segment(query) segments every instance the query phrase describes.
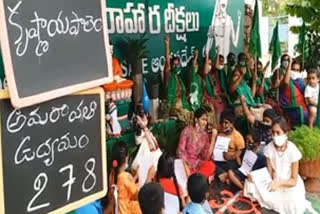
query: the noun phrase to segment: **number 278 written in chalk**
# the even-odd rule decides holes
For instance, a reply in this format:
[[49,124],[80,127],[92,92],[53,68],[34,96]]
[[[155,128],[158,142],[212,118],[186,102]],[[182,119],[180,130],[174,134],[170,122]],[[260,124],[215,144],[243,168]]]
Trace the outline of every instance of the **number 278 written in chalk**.
[[[46,173],[43,172],[38,175],[34,181],[33,187],[36,192],[36,193],[33,197],[29,202],[27,206],[27,212],[33,212],[40,209],[50,206],[50,202],[41,203],[40,205],[39,201],[37,206],[36,203],[37,200],[44,191],[46,188],[48,181],[48,177]],[[88,159],[84,166],[85,171],[88,173],[82,182],[82,190],[85,194],[89,192],[95,187],[96,183],[96,176],[94,173],[95,166],[96,162],[94,158],[89,158],[91,159]],[[62,174],[67,174],[68,176],[67,180],[61,185],[63,188],[67,188],[67,194],[66,198],[68,202],[69,201],[72,193],[72,185],[75,183],[76,179],[73,174],[73,166],[74,165],[70,164],[60,168],[59,173]]]

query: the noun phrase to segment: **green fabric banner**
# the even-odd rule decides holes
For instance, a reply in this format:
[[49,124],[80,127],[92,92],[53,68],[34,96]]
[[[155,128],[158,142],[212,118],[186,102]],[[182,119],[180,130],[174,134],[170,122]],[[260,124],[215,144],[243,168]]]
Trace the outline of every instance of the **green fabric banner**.
[[[199,0],[197,1],[185,0],[107,0],[107,22],[110,39],[114,47],[114,56],[118,58],[122,64],[123,71],[125,77],[131,75],[129,68],[123,60],[125,51],[129,51],[123,45],[127,38],[132,38],[136,39],[145,34],[148,39],[146,47],[148,52],[148,56],[142,60],[142,71],[145,76],[156,74],[163,72],[165,60],[164,54],[165,52],[164,41],[165,34],[170,36],[170,41],[171,55],[180,57],[183,70],[182,73],[186,70],[188,62],[192,58],[194,50],[199,50],[200,55],[211,50],[212,54],[215,45],[220,45],[221,53],[226,56],[231,51],[237,54],[243,50],[244,22],[244,0],[230,1],[232,0]],[[202,63],[201,56],[199,62]]]

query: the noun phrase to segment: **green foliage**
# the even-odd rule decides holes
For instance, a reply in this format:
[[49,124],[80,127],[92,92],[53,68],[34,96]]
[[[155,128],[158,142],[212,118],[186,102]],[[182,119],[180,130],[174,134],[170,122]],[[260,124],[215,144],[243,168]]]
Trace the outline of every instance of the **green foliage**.
[[303,156],[303,160],[312,160],[316,159],[320,157],[320,129],[318,128],[308,128],[310,127],[304,125],[295,129],[295,130],[290,132],[289,137],[290,141],[291,141],[295,144],[302,154]]
[[[286,6],[286,10],[289,15],[299,17],[304,21],[306,25],[305,34],[307,43],[304,48],[298,45],[296,49],[301,56],[303,51],[305,56],[306,54],[306,48],[308,53],[307,54],[309,56],[304,59],[305,68],[317,67],[319,65],[320,53],[320,27],[319,29],[320,23],[320,0],[288,0],[288,4]],[[301,32],[301,27],[296,26],[291,28],[292,33],[297,33]],[[301,61],[302,63],[302,57],[300,57]]]
[[127,37],[126,40],[122,46],[123,49],[124,47],[126,51],[124,57],[125,61],[132,67],[136,68],[139,63],[141,63],[141,59],[146,58],[147,56],[148,50],[147,52],[146,44],[148,40],[148,38],[146,38],[146,34],[143,34],[140,38],[136,39],[134,39]]
[[262,0],[262,10],[263,16],[267,16],[274,17],[284,16],[287,15],[286,8],[287,3],[291,1],[292,0]]

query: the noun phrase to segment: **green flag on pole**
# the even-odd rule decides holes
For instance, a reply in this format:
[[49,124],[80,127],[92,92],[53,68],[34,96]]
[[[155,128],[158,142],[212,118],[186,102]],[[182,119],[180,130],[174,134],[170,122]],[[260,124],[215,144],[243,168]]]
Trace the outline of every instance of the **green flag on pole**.
[[250,42],[249,51],[252,57],[253,56],[255,59],[256,57],[261,58],[262,56],[261,45],[259,27],[259,12],[258,1],[256,0],[255,3],[254,16],[253,14],[252,25],[250,35]]
[[302,25],[299,29],[299,40],[296,49],[302,56],[302,62],[304,68],[305,59],[309,57],[309,54],[310,50],[308,38],[306,32],[306,26],[304,21]]
[[281,51],[281,46],[279,36],[279,24],[277,21],[276,27],[274,29],[270,45],[269,50],[269,51],[272,55],[272,58],[271,71],[275,71],[274,70],[277,66],[281,57],[282,52]]

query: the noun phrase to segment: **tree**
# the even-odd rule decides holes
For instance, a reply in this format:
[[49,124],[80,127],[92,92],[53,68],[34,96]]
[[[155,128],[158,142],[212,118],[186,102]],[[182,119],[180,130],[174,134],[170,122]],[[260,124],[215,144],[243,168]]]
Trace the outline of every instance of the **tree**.
[[[320,23],[320,0],[289,0],[286,9],[287,13],[292,16],[300,17],[305,23],[305,36],[307,39],[309,48],[308,52],[308,56],[305,60],[305,68],[315,67],[319,67],[320,51],[320,27],[319,29]],[[295,26],[290,29],[292,32],[297,33],[301,32],[302,26]],[[298,46],[297,50],[302,56],[303,49]],[[300,56],[301,60],[302,62],[302,58]]]

